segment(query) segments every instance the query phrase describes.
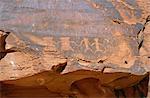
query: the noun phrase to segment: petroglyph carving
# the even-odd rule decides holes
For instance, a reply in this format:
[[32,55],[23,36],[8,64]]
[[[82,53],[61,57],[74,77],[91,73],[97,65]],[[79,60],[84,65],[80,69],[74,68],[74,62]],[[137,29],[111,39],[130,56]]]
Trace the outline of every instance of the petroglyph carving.
[[96,50],[94,51],[97,52],[102,51],[102,49],[100,47],[99,38],[94,38],[94,44],[93,42],[92,47],[94,45]]
[[90,42],[88,38],[83,38],[83,40],[81,40],[80,46],[86,47],[85,48],[84,52],[91,51],[92,51],[90,47]]
[[66,51],[74,51],[71,45],[70,37],[60,37],[61,49],[61,50]]

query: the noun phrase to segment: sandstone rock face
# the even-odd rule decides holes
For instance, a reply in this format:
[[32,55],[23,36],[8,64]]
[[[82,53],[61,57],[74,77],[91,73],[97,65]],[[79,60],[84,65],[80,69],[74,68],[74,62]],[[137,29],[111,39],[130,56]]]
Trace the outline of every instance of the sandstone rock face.
[[[139,96],[137,90],[139,88],[143,90],[142,96],[147,96],[148,73],[150,69],[149,64],[150,49],[149,38],[149,30],[147,29],[149,25],[149,19],[142,6],[143,2],[138,0],[90,0],[43,0],[0,0],[0,30],[0,47],[1,45],[0,53],[1,57],[0,64],[0,79],[6,87],[4,89],[13,84],[17,90],[18,87],[28,87],[32,89],[32,87],[38,87],[44,91],[44,87],[48,88],[51,92],[61,93],[61,96],[70,96],[75,95],[80,98],[83,98],[89,96],[101,96],[105,97],[114,96],[126,96],[130,89],[136,88],[135,93],[130,95]],[[145,83],[144,88],[141,88],[142,83]],[[89,85],[90,90],[85,86]],[[126,83],[123,81],[129,81]]]

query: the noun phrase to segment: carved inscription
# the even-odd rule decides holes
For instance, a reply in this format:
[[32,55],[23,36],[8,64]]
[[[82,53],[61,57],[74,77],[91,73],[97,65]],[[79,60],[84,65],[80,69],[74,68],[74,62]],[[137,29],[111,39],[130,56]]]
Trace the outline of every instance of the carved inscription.
[[89,38],[83,38],[83,40],[81,40],[80,47],[85,47],[85,52],[89,50],[92,51],[90,47],[90,43],[88,39]]
[[[56,37],[47,37],[43,38],[44,42],[48,43],[45,45],[47,48],[58,49],[56,50],[67,51],[71,51],[73,52],[77,50],[75,49],[79,49],[80,50],[81,48],[85,50],[82,52],[92,51],[90,52],[94,53],[102,51],[102,49],[101,44],[99,40],[101,38],[85,38],[87,37],[83,38],[78,39],[80,40],[75,39],[72,37],[58,37],[60,38]],[[58,48],[57,46],[59,46],[59,50]]]
[[93,42],[92,46],[95,45],[95,50],[96,48],[95,52],[102,51],[102,49],[100,47],[99,38],[94,38],[94,44]]
[[71,46],[71,44],[70,37],[60,37],[61,49],[61,50],[66,51],[71,51],[69,50],[74,51],[74,50]]

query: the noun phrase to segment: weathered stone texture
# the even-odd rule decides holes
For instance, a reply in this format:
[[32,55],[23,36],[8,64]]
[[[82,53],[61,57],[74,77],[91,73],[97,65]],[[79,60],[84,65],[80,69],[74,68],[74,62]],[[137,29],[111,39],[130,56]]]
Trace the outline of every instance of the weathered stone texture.
[[[86,85],[91,85],[91,88],[100,84],[102,87],[96,89],[105,89],[109,96],[118,96],[109,89],[117,90],[129,88],[130,90],[135,85],[140,85],[138,83],[147,77],[147,73],[150,69],[149,65],[150,63],[150,45],[149,20],[147,17],[149,13],[149,10],[145,10],[145,5],[148,6],[149,1],[144,2],[137,0],[60,0],[62,1],[54,0],[0,0],[0,46],[3,47],[0,51],[1,58],[0,63],[0,80],[5,84],[12,84],[18,86],[36,87],[41,86],[47,87],[50,91],[65,94],[72,94],[71,87],[76,90],[76,87],[81,86],[80,90],[87,89],[83,84],[87,81],[86,78],[90,78]],[[79,97],[93,96],[89,95],[91,91],[84,92],[86,96],[80,92],[78,87]],[[143,97],[147,95],[147,78],[145,85]],[[93,89],[93,94],[99,94]],[[128,81],[125,85],[122,81]],[[95,84],[91,84],[91,81],[96,83]],[[6,40],[6,48],[5,45],[5,38]]]

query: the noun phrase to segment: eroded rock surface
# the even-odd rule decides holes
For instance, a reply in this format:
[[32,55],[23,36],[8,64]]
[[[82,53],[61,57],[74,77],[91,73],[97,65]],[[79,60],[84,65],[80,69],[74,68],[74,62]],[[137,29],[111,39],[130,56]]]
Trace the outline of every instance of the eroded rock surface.
[[[91,81],[98,81],[95,79],[100,79],[102,83],[108,86],[110,81],[113,81],[111,87],[114,89],[121,89],[133,86],[146,77],[150,69],[149,66],[149,30],[147,29],[149,25],[149,19],[141,7],[140,2],[135,0],[72,0],[60,0],[62,1],[53,0],[0,0],[0,26],[3,33],[10,32],[9,36],[6,39],[6,46],[5,50],[10,50],[8,51],[1,52],[3,55],[0,61],[0,80],[7,84],[14,84],[17,86],[36,86],[43,85],[49,89],[53,88],[52,92],[67,93],[71,94],[70,87],[75,81],[79,81],[79,85],[83,84],[81,80],[87,78],[95,78]],[[129,81],[126,85],[115,83],[116,79],[129,76],[125,81]],[[116,73],[114,77],[107,75],[107,73]],[[111,90],[109,94],[111,97]],[[55,86],[56,82],[58,86]]]
[[[70,72],[79,69],[86,69],[97,70],[101,71],[105,67],[110,67],[109,72],[114,71],[129,72],[139,74],[145,73],[145,70],[140,62],[140,66],[137,66],[137,58],[139,55],[139,39],[136,38],[138,34],[144,25],[137,22],[128,23],[127,21],[129,16],[136,20],[140,19],[141,13],[139,8],[137,4],[134,5],[136,9],[132,11],[133,13],[127,15],[124,13],[130,13],[130,10],[126,10],[121,7],[123,6],[129,9],[125,2],[113,1],[93,1],[88,0],[82,1],[78,0],[72,1],[66,0],[59,2],[54,0],[38,1],[25,1],[27,0],[19,1],[5,1],[1,0],[1,3],[3,6],[1,10],[1,28],[7,31],[8,28],[12,33],[7,40],[7,47],[13,47],[22,48],[17,52],[8,54],[5,58],[1,60],[1,67],[5,70],[11,69],[12,71],[9,71],[8,77],[4,77],[7,79],[12,75],[17,75],[12,77],[17,77],[19,70],[14,70],[12,69],[22,68],[24,66],[26,72],[31,72],[34,68],[28,68],[32,66],[36,69],[34,72],[41,70],[51,69],[53,65],[59,65],[59,63],[63,63],[67,62],[67,66],[63,72],[64,73]],[[18,74],[20,75],[24,70],[20,70],[22,71]],[[72,68],[74,65],[77,69]],[[120,9],[116,8],[120,5]],[[0,74],[6,74],[5,72]],[[119,13],[121,12],[126,11],[123,13]],[[133,70],[138,69],[140,70]]]

